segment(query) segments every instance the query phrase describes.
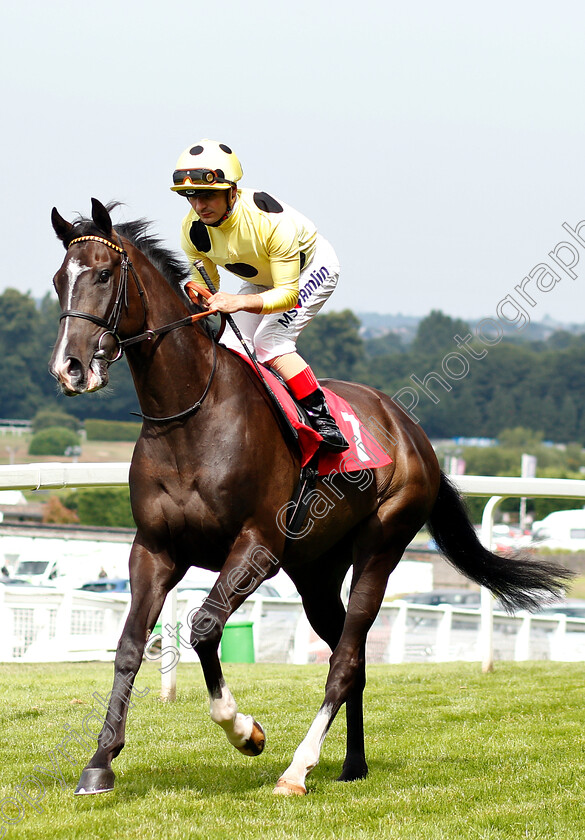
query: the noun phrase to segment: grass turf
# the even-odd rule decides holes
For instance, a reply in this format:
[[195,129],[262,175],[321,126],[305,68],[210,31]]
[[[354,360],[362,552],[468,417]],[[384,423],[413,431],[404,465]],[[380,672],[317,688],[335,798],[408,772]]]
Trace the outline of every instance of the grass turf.
[[[50,754],[64,740],[66,724],[79,731],[92,710],[101,708],[94,691],[105,697],[111,687],[111,664],[1,665],[0,691],[4,716],[0,797],[0,836],[38,840],[68,838],[164,838],[168,840],[235,838],[239,840],[299,838],[444,840],[454,838],[561,838],[568,840],[585,837],[583,700],[585,680],[582,664],[544,663],[499,663],[494,673],[483,676],[477,664],[373,666],[368,669],[365,712],[366,741],[370,775],[365,781],[336,783],[344,753],[344,715],[340,714],[325,741],[321,762],[309,777],[307,797],[274,798],[272,789],[321,703],[326,670],[323,666],[226,665],[226,678],[243,712],[254,714],[267,730],[267,750],[258,758],[240,756],[208,718],[206,695],[199,666],[178,664],[178,701],[166,705],[158,699],[159,673],[155,663],[145,663],[136,680],[137,689],[151,688],[149,694],[136,698],[129,714],[126,747],[114,763],[117,784],[113,793],[84,797],[72,796],[78,775],[94,749],[70,742],[71,763],[56,752],[66,787],[44,775],[44,798],[29,778],[36,766],[51,767]],[[38,804],[14,799],[20,790]]]

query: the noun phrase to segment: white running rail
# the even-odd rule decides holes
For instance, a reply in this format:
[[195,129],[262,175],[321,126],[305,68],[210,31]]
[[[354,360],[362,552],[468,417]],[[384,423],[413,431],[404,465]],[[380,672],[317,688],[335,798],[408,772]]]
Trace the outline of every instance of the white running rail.
[[[110,486],[123,486],[128,483],[129,463],[67,463],[55,462],[0,466],[0,489],[40,490],[69,487]],[[585,499],[585,481],[576,479],[559,479],[475,476],[450,476],[451,480],[463,495],[490,497],[484,511],[482,522],[482,541],[489,548],[492,543],[493,512],[503,499],[511,497],[533,497]],[[482,594],[481,622],[478,642],[483,671],[492,670],[494,658],[494,626],[493,603],[490,593],[486,590]],[[162,623],[176,625],[177,596],[174,590],[165,604],[161,618]],[[176,669],[172,668],[163,678],[163,694],[169,698],[174,696],[176,688]],[[399,627],[406,622],[405,615],[415,615],[410,605],[399,614],[395,637],[399,639]],[[526,626],[530,623],[537,625],[542,619],[524,616],[525,629],[521,638],[527,638]],[[443,610],[445,617],[442,622],[444,640],[449,610]],[[304,658],[297,645],[296,661]],[[301,639],[303,634],[297,627],[296,636]],[[396,641],[392,644],[395,652],[400,643]],[[398,655],[394,652],[390,658],[391,662]]]

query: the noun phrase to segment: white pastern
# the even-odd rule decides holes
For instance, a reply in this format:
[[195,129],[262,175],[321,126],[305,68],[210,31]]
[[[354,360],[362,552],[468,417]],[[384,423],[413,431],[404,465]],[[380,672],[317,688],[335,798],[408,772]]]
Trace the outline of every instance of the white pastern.
[[253,729],[254,720],[252,716],[239,713],[235,699],[225,684],[222,689],[222,694],[220,698],[210,699],[210,715],[213,721],[223,728],[229,741],[233,746],[238,748],[244,745],[251,737]]
[[325,705],[317,714],[306,736],[294,753],[293,761],[280,778],[286,782],[304,788],[306,776],[318,763],[322,746],[331,718],[331,708]]

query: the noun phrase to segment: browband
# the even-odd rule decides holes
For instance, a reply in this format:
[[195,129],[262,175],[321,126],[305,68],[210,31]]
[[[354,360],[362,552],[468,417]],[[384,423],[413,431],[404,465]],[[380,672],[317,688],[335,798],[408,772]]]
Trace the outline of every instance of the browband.
[[91,235],[87,235],[74,239],[69,243],[68,248],[77,243],[87,241],[95,241],[105,245],[119,253],[124,253],[124,249],[116,245],[110,241],[106,239],[97,236]]

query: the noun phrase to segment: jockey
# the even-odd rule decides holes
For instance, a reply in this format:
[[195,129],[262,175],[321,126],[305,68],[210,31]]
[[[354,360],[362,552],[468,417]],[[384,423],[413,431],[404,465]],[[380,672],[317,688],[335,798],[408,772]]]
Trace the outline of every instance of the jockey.
[[[243,283],[236,295],[218,291],[207,302],[213,311],[235,314],[234,320],[245,339],[254,349],[258,360],[274,369],[285,381],[293,396],[306,411],[312,425],[323,437],[322,450],[342,452],[348,448],[348,443],[331,415],[323,393],[310,367],[296,351],[296,341],[301,331],[321,308],[335,288],[339,274],[339,265],[333,248],[317,231],[313,223],[296,211],[264,192],[236,187],[243,173],[239,160],[227,145],[204,138],[181,153],[174,172],[172,190],[186,197],[191,207],[182,222],[181,245],[190,262],[193,280],[202,283],[194,261],[201,260],[215,287],[220,288],[219,266],[241,278]],[[221,343],[240,352],[242,346],[227,325]]]

